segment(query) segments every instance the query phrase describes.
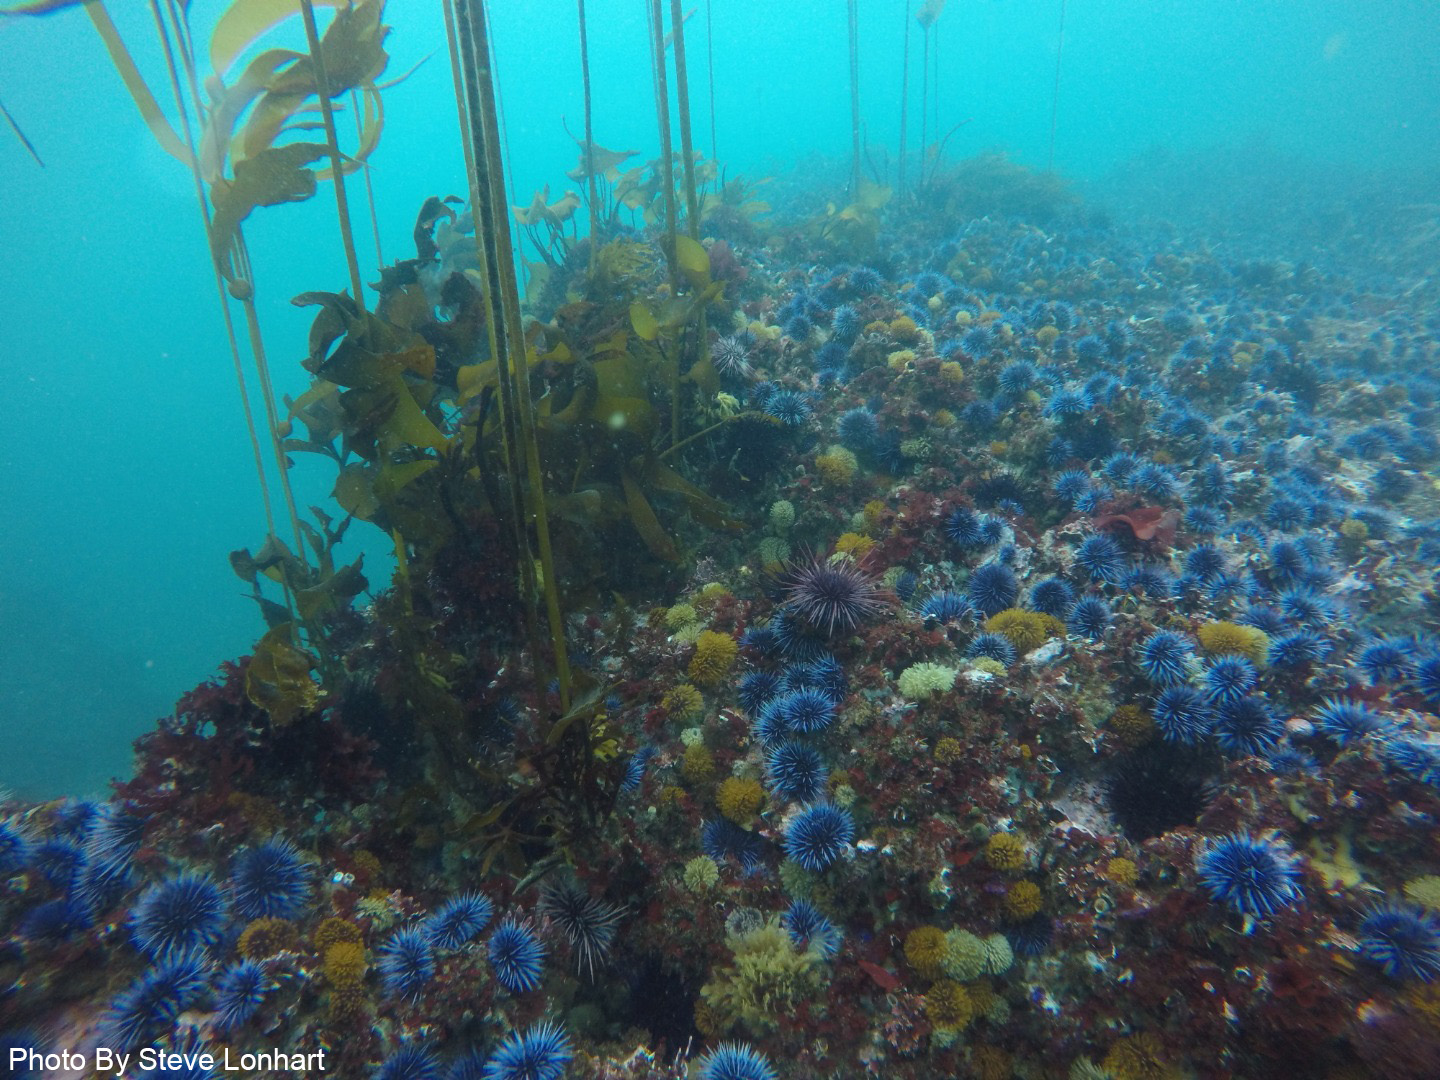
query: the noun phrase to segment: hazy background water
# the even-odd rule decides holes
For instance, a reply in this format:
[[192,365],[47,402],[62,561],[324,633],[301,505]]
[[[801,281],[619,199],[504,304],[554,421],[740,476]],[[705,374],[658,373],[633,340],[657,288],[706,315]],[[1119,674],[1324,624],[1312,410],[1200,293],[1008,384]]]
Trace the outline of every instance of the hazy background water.
[[[188,172],[161,152],[136,113],[86,16],[75,10],[40,20],[0,20],[0,95],[47,163],[39,169],[7,131],[0,131],[0,501],[6,520],[0,532],[0,784],[30,795],[96,790],[128,766],[128,744],[221,660],[248,651],[261,623],[225,560],[229,550],[263,541],[263,518]],[[1435,168],[1440,137],[1440,7],[1431,0],[1254,0],[1071,0],[1066,15],[1055,168],[1096,191],[1150,192],[1171,213],[1200,208],[1213,221],[1267,191],[1324,192],[1353,183],[1405,189]],[[759,179],[818,156],[843,160],[849,145],[845,4],[839,0],[689,0],[688,37],[696,143],[709,154],[707,16],[712,22],[717,147],[729,171]],[[934,31],[939,86],[932,135],[970,119],[948,146],[951,157],[996,149],[1037,168],[1047,164],[1060,0],[951,0]],[[407,258],[413,217],[425,196],[464,190],[439,0],[390,0],[392,75],[431,58],[387,98],[387,123],[373,172],[385,259]],[[548,182],[557,197],[578,154],[562,123],[583,130],[574,3],[497,0],[492,11],[516,202]],[[307,383],[298,364],[312,312],[290,307],[292,294],[345,285],[329,187],[310,203],[259,211],[248,226],[267,341],[280,392],[301,393]],[[596,141],[651,157],[657,149],[642,0],[589,0]],[[873,160],[895,160],[906,8],[899,0],[860,0],[862,105]],[[159,95],[165,84],[145,4],[111,3],[112,15]],[[334,469],[303,459],[295,475],[302,504],[324,500]],[[910,21],[910,147],[919,145],[921,35]],[[205,41],[219,3],[195,0],[197,39]],[[377,588],[388,579],[382,544],[372,543],[367,568]],[[376,263],[362,209],[357,229],[366,266]],[[303,49],[298,20],[278,40]]]

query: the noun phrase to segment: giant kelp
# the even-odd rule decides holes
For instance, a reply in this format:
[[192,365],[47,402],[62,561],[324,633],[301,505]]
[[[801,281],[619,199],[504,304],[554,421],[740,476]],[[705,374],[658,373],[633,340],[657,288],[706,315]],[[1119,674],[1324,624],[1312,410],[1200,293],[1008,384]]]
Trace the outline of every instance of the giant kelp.
[[[342,715],[358,699],[352,686],[373,681],[374,738],[399,729],[416,735],[396,765],[415,781],[393,803],[394,833],[457,840],[520,873],[529,859],[603,822],[617,796],[616,743],[606,728],[603,684],[582,671],[567,672],[565,635],[552,613],[607,597],[651,592],[682,565],[695,532],[738,529],[734,513],[691,478],[688,463],[744,413],[715,420],[707,405],[720,387],[705,346],[706,309],[725,309],[724,284],[712,278],[709,253],[692,235],[642,234],[617,223],[622,207],[657,225],[663,205],[686,193],[692,232],[699,233],[702,204],[688,195],[697,173],[708,185],[717,171],[698,161],[681,185],[657,162],[628,177],[615,170],[628,156],[587,145],[580,160],[599,201],[602,234],[579,245],[567,231],[579,201],[543,193],[513,213],[567,294],[550,319],[521,326],[504,295],[507,259],[497,259],[494,208],[482,183],[471,183],[471,200],[432,196],[416,215],[414,256],[381,268],[370,308],[346,293],[306,292],[293,302],[315,308],[304,362],[312,386],[287,405],[284,450],[326,456],[338,467],[332,495],[345,516],[337,524],[324,515],[317,554],[357,520],[384,530],[394,544],[398,564],[391,590],[379,596],[372,656],[356,653],[346,621],[324,606],[301,612],[325,687]],[[498,673],[502,654],[529,643],[539,716],[519,737],[525,768],[521,784],[473,753],[495,701],[479,700],[460,681],[478,664]],[[319,580],[272,539],[258,556],[236,553],[236,569],[254,586],[279,639],[287,610],[257,591],[266,576],[297,596],[353,597],[360,567],[322,566]],[[260,653],[250,699],[275,708],[273,721],[319,699],[294,641],[276,641]],[[484,114],[477,75],[467,70],[462,116]],[[542,641],[531,613],[545,602],[551,606],[551,639]],[[547,657],[560,673],[558,709],[541,676]],[[470,159],[491,162],[482,123]],[[718,192],[706,208],[728,205]]]
[[[436,198],[419,215],[417,257],[382,270],[375,312],[362,311],[344,294],[310,293],[295,300],[321,308],[312,324],[306,366],[315,377],[310,389],[291,403],[291,417],[307,434],[287,440],[286,450],[324,454],[340,466],[333,496],[347,514],[402,536],[422,566],[469,528],[466,515],[503,517],[509,512],[499,489],[506,483],[497,399],[500,370],[486,350],[484,298],[464,271],[451,271],[439,285],[439,309],[426,294],[420,272],[442,264],[427,225],[450,211]],[[523,362],[537,406],[535,421],[549,500],[563,553],[559,583],[575,596],[599,585],[624,588],[625,575],[605,573],[597,561],[608,545],[596,545],[587,530],[634,529],[651,554],[673,563],[680,550],[654,504],[669,499],[710,527],[729,528],[735,520],[719,501],[707,495],[666,460],[676,448],[663,423],[678,385],[709,389],[715,380],[706,357],[681,372],[685,341],[704,306],[720,297],[703,248],[682,236],[679,256],[692,290],[672,297],[641,268],[658,266],[642,241],[614,241],[596,255],[594,298],[570,302],[551,324],[530,324]],[[582,527],[582,534],[567,539],[564,524]]]
[[[96,28],[127,90],[162,147],[190,169],[204,226],[264,503],[268,536],[257,557],[241,551],[231,558],[238,574],[254,588],[270,629],[259,653],[269,674],[254,683],[255,697],[284,719],[319,702],[312,683],[299,672],[311,665],[302,649],[306,639],[319,648],[322,672],[332,681],[337,671],[322,642],[325,621],[366,587],[359,562],[337,569],[331,553],[348,525],[316,510],[317,528],[301,520],[289,481],[286,436],[276,404],[255,301],[256,283],[242,228],[255,209],[309,199],[326,178],[335,181],[343,245],[351,271],[353,305],[364,305],[344,194],[343,175],[364,167],[384,128],[379,78],[388,64],[383,0],[321,3],[337,9],[322,37],[317,31],[312,0],[289,3],[232,3],[220,14],[207,48],[213,71],[202,79],[187,4],[155,5],[153,10],[180,130],[167,117],[101,1],[52,2],[12,5],[6,15],[48,14],[66,7],[82,6]],[[293,547],[278,538],[269,485],[230,301],[239,305],[274,460],[275,477],[293,534]],[[342,156],[335,133],[332,99],[346,95],[359,113],[356,148]],[[309,52],[261,47],[275,27],[298,14],[305,19]],[[283,603],[265,600],[258,584],[265,577],[282,585]],[[310,141],[317,126],[325,132],[324,142]],[[246,53],[255,53],[237,72],[235,65]],[[328,156],[330,169],[311,167]],[[313,122],[317,108],[324,123]]]

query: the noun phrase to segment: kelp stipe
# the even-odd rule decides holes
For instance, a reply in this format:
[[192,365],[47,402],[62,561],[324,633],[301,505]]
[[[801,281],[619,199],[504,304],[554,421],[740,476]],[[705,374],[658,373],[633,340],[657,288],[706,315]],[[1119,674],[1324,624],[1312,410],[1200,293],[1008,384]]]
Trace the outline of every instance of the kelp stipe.
[[861,123],[859,97],[859,36],[856,0],[847,0],[847,25],[852,149],[850,195],[852,203],[858,201],[861,188]]
[[350,220],[348,200],[331,99],[331,93],[312,0],[301,0],[301,9],[313,71],[316,93],[319,102],[334,185],[338,220],[354,297],[357,303],[363,310],[364,298]]
[[905,183],[905,158],[907,142],[909,52],[910,42],[910,0],[906,0],[903,30],[903,44],[900,101],[899,141],[896,190],[897,194],[903,195]]
[[578,30],[584,104],[584,135],[585,143],[582,154],[588,196],[587,205],[590,243],[589,257],[592,268],[599,239],[598,220],[598,199],[594,160],[592,93],[589,60],[588,36],[585,0],[577,0]]
[[542,587],[562,708],[570,712],[570,675],[555,570],[529,383],[529,368],[506,207],[492,64],[484,0],[447,0],[446,16],[453,68],[460,77],[456,82],[457,104],[470,187],[490,316],[487,322],[491,351],[499,376],[501,417],[506,436],[505,453],[513,497],[523,502],[514,512],[518,552],[529,552],[525,523],[533,523],[542,581],[537,581],[534,559],[520,558],[525,590],[524,605],[539,700],[544,700],[545,678],[533,605]]
[[[660,143],[661,174],[664,182],[665,248],[672,294],[679,292],[679,276],[676,261],[676,215],[668,86],[665,59],[665,36],[663,30],[662,0],[648,0],[649,9],[652,68]],[[678,442],[680,435],[679,370],[678,362],[674,367],[670,385],[671,395],[671,442]]]
[[1062,68],[1066,6],[1066,0],[1061,0],[1060,7],[1056,59],[1052,94],[1047,161],[1047,171],[1054,171],[1055,142],[1058,117],[1058,101]]
[[[684,25],[685,19],[681,9],[681,0],[671,0],[671,19],[674,59],[678,124],[681,138],[687,233],[691,243],[682,251],[679,247],[679,237],[671,241],[677,245],[674,257],[688,277],[692,277],[691,285],[698,289],[709,283],[709,260],[700,247],[700,214],[696,188],[695,159],[691,134],[689,94]],[[697,328],[682,356],[694,365],[705,348],[708,336],[706,312],[703,303],[698,309]],[[692,278],[703,260],[704,267],[703,282]],[[672,444],[680,441],[680,430],[672,426]],[[674,414],[679,415],[677,393]]]

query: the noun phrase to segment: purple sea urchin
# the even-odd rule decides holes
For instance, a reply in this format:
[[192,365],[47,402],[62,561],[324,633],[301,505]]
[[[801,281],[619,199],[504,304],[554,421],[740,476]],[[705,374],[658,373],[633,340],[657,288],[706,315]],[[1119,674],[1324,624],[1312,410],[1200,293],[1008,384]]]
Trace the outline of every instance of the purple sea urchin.
[[720,337],[711,347],[711,361],[717,373],[724,377],[737,378],[748,378],[752,373],[748,349],[744,340],[738,336]]
[[809,625],[831,636],[837,629],[843,632],[852,630],[864,620],[884,610],[886,602],[877,580],[859,563],[843,558],[832,560],[818,557],[791,568],[785,597],[792,610]]
[[593,981],[596,965],[603,966],[608,957],[623,913],[621,909],[601,899],[590,896],[578,882],[568,881],[547,888],[542,895],[540,910],[558,926],[573,950],[577,968],[585,971]]

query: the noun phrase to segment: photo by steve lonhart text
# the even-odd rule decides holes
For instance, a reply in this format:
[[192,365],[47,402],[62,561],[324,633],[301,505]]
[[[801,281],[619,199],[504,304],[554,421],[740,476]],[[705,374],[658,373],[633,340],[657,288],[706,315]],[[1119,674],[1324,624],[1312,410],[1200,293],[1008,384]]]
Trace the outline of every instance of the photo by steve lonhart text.
[[180,1073],[199,1069],[224,1073],[290,1072],[294,1075],[326,1072],[326,1050],[318,1049],[307,1052],[290,1052],[279,1048],[241,1053],[223,1047],[218,1054],[203,1050],[184,1052],[158,1047],[147,1047],[126,1053],[100,1046],[85,1052],[64,1050],[47,1053],[24,1047],[11,1047],[8,1052],[8,1065],[12,1075],[21,1071],[42,1072],[74,1071],[84,1073],[92,1069],[96,1075],[119,1078],[146,1073]]

